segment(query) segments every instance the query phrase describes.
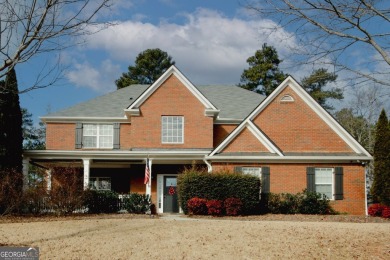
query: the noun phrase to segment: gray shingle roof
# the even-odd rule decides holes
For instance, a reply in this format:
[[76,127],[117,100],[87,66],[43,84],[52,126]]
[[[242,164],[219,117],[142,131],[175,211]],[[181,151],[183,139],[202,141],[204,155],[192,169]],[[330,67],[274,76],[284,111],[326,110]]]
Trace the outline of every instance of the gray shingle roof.
[[[150,85],[131,85],[131,86],[124,88],[115,91],[57,112],[51,113],[41,118],[47,119],[61,117],[98,118],[117,118],[125,116],[124,109],[128,108]],[[198,90],[216,107],[220,110],[219,118],[236,119],[244,119],[265,97],[256,93],[234,86],[219,86],[197,86]]]

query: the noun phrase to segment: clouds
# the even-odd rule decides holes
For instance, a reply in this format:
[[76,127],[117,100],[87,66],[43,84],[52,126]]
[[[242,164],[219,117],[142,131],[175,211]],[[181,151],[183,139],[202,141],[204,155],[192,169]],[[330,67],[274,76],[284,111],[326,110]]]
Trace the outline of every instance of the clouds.
[[67,75],[68,80],[72,82],[79,87],[85,87],[89,88],[98,92],[107,92],[111,91],[115,89],[114,83],[115,79],[113,75],[120,73],[120,66],[114,64],[109,60],[105,60],[97,67],[92,65],[88,62],[74,64],[74,70],[70,71]]
[[[159,48],[167,52],[176,62],[179,69],[195,84],[238,84],[243,69],[247,68],[246,59],[254,54],[256,50],[260,49],[264,42],[275,47],[282,58],[287,55],[289,48],[294,45],[294,37],[281,29],[271,35],[266,31],[276,26],[271,20],[247,20],[240,18],[229,18],[218,12],[204,8],[200,8],[191,13],[177,13],[182,18],[182,22],[170,22],[166,20],[162,20],[157,24],[148,23],[138,19],[123,21],[116,25],[91,36],[83,50],[88,62],[82,62],[78,61],[75,65],[76,70],[72,71],[68,74],[69,80],[79,86],[85,86],[96,90],[108,88],[101,83],[106,81],[95,81],[99,76],[110,79],[116,79],[125,71],[128,65],[134,64],[135,57],[141,52],[149,48]],[[101,62],[94,56],[93,51],[105,56]],[[111,63],[111,68],[107,69],[107,63]],[[83,71],[83,77],[76,76]],[[125,68],[119,72],[119,67]],[[110,83],[114,87],[114,80]]]

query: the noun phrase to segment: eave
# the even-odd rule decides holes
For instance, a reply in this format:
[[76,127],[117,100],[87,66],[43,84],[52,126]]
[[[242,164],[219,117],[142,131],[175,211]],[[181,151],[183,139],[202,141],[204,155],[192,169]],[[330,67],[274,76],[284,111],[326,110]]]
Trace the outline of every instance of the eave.
[[125,123],[129,123],[129,119],[125,116],[121,117],[40,117],[41,121],[45,123],[65,123],[86,122],[94,122],[98,123],[113,122]]
[[271,156],[267,155],[259,156],[241,156],[217,155],[212,156],[206,156],[205,159],[211,162],[234,162],[238,163],[242,162],[249,163],[357,163],[366,164],[373,160],[373,158],[369,156],[362,155],[346,156],[282,156]]

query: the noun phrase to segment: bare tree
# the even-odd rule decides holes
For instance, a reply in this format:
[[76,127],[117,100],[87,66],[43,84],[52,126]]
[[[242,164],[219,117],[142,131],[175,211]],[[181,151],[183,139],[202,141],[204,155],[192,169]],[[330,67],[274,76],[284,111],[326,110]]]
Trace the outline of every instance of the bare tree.
[[[382,85],[390,86],[390,1],[371,0],[262,0],[247,2],[246,7],[265,17],[269,18],[276,22],[279,29],[281,27],[293,33],[298,41],[298,46],[295,51],[297,62],[308,64],[328,64],[334,66],[337,73],[341,70],[352,72],[350,79],[354,84],[372,82]],[[268,30],[272,33],[278,30]]]
[[[26,62],[35,56],[43,53],[56,52],[79,43],[76,39],[81,39],[77,37],[88,35],[106,27],[108,23],[100,23],[97,19],[97,15],[101,10],[110,6],[112,0],[0,0],[0,78],[4,77],[8,72],[18,64]],[[40,84],[45,75],[37,75],[37,80],[34,85],[19,91],[24,92],[45,86]],[[57,67],[49,68],[49,73],[58,72]],[[94,25],[99,25],[92,30],[90,27]],[[53,84],[52,80],[48,85]]]

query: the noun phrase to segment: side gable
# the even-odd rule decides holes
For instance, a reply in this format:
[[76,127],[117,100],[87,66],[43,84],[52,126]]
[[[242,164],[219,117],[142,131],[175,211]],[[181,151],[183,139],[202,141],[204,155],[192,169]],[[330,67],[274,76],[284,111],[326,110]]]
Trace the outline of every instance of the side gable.
[[139,116],[140,112],[139,108],[167,79],[173,75],[202,103],[205,108],[204,114],[207,116],[218,117],[219,110],[199,91],[180,71],[173,65],[157,80],[141,95],[125,110],[126,115],[131,116]]
[[[209,156],[213,156],[217,153],[230,152],[265,152],[278,155],[283,156],[282,152],[278,148],[250,121],[245,121],[237,127]],[[252,142],[254,141],[258,144]],[[257,148],[259,150],[254,150]]]
[[261,133],[265,139],[258,141],[263,144],[266,142],[272,144],[274,151],[279,155],[280,159],[286,159],[294,157],[298,158],[298,154],[302,157],[306,155],[312,157],[317,154],[319,157],[328,156],[345,155],[350,156],[354,155],[367,160],[372,160],[371,156],[339,123],[314,100],[292,77],[287,77],[266,99],[210,154],[208,159],[212,159],[213,156],[223,155],[224,150],[233,143],[237,143],[241,137],[245,143],[245,136],[244,131],[247,127],[252,125],[257,129],[257,133]]

